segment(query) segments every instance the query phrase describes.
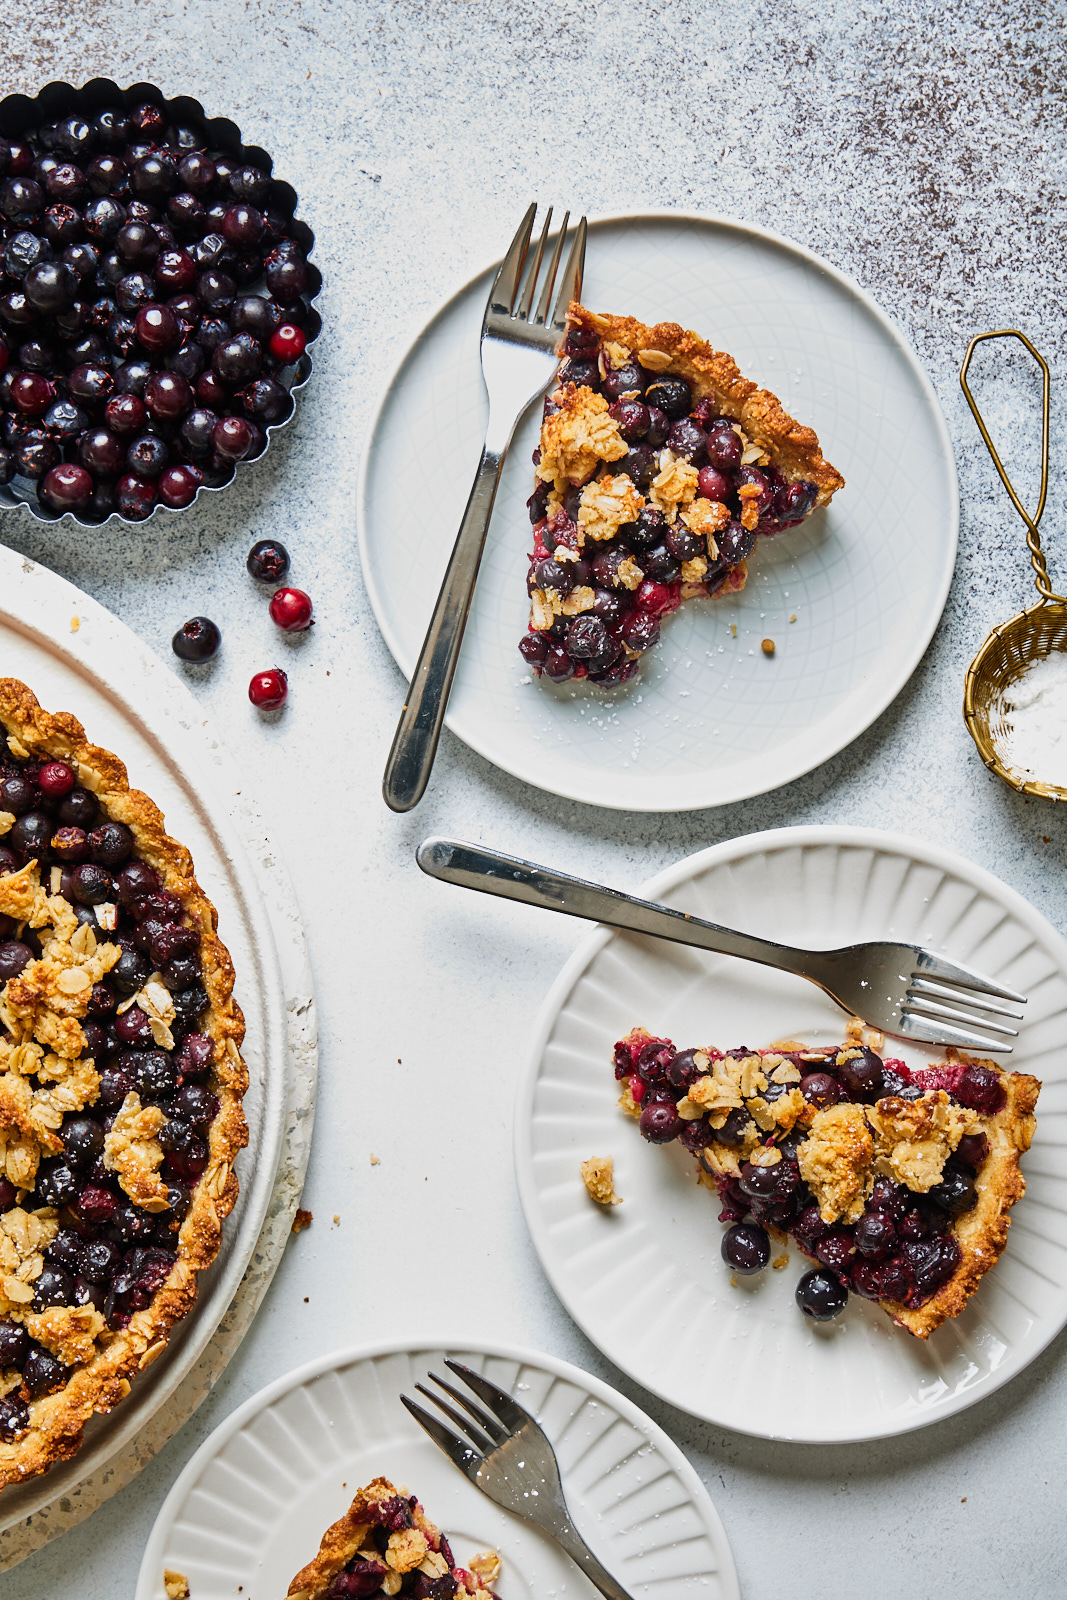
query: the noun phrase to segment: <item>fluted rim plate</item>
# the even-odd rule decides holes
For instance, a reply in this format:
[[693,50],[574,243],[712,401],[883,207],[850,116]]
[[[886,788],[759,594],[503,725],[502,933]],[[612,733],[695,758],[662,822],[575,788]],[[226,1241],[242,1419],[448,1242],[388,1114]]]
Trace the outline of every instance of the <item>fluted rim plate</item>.
[[183,1573],[196,1600],[231,1600],[239,1593],[265,1600],[282,1595],[290,1580],[316,1553],[322,1532],[346,1510],[357,1488],[382,1474],[417,1495],[464,1565],[476,1551],[493,1548],[503,1557],[500,1591],[510,1600],[590,1591],[567,1558],[530,1524],[499,1509],[467,1480],[423,1433],[398,1400],[450,1354],[491,1378],[536,1415],[554,1444],[568,1503],[580,1533],[635,1600],[741,1600],[736,1573],[726,1534],[707,1492],[679,1448],[639,1408],[600,1380],[553,1356],[503,1344],[434,1337],[370,1345],[328,1354],[277,1380],[249,1400],[215,1430],[184,1469],[161,1509],[142,1561],[135,1600],[165,1600],[164,1570]]
[[[641,893],[686,912],[791,944],[829,947],[888,936],[927,945],[1029,995],[1026,1020],[1006,1065],[1042,1079],[1034,1144],[1022,1164],[1028,1192],[1012,1211],[1007,1247],[962,1314],[922,1343],[857,1296],[831,1324],[809,1324],[793,1302],[796,1282],[811,1264],[790,1241],[787,1265],[733,1281],[721,1258],[717,1197],[695,1183],[692,1159],[679,1145],[650,1146],[618,1108],[611,1046],[637,1024],[686,1046],[759,1047],[790,1036],[825,1044],[843,1038],[844,1013],[805,980],[751,964],[601,927],[583,941],[546,997],[519,1090],[515,1134],[517,1182],[525,1217],[543,1268],[570,1314],[610,1360],[656,1395],[706,1421],[767,1438],[812,1442],[855,1441],[903,1433],[957,1413],[995,1391],[1036,1358],[1067,1321],[1067,943],[1025,899],[985,871],[948,851],[891,833],[847,826],[779,829],[736,839],[686,858],[645,884]],[[591,1155],[613,1156],[620,1205],[603,1211],[584,1192],[578,1164]],[[920,1066],[943,1056],[936,1048],[889,1040],[885,1053]]]

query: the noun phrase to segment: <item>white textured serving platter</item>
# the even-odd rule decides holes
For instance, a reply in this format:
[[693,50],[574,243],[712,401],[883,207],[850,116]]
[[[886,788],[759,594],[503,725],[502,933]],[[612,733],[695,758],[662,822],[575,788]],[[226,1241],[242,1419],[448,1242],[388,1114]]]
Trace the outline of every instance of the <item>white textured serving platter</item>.
[[[451,730],[488,760],[532,784],[572,799],[614,808],[666,811],[733,802],[787,783],[844,748],[886,708],[916,668],[942,613],[955,562],[959,500],[952,451],[937,399],[913,352],[871,297],[824,260],[767,231],[726,218],[654,212],[599,219],[590,225],[583,301],[592,308],[689,326],[734,356],[745,375],[776,392],[790,413],[816,429],[826,455],[847,479],[830,508],[796,531],[760,543],[741,596],[689,604],[665,622],[661,645],[644,660],[638,678],[615,692],[532,679],[516,647],[528,621],[525,553],[532,547],[528,512],[541,407],[538,400],[519,426],[504,470],[447,718]],[[480,324],[493,272],[489,268],[451,298],[420,332],[385,391],[364,452],[357,494],[357,522],[364,576],[379,626],[405,678],[412,672],[479,457],[488,409],[477,356]],[[777,644],[772,658],[759,648],[767,636]]]
[[[1034,1145],[1022,1162],[1028,1193],[1013,1211],[1006,1251],[962,1314],[923,1343],[892,1324],[880,1309],[854,1296],[840,1319],[817,1327],[794,1304],[795,1283],[810,1264],[791,1244],[787,1267],[732,1281],[721,1257],[716,1195],[696,1185],[692,1160],[679,1145],[650,1146],[617,1107],[612,1044],[637,1024],[686,1046],[758,1047],[788,1036],[826,1043],[842,1039],[845,1015],[812,984],[762,967],[607,929],[596,930],[574,953],[544,1003],[518,1097],[515,1140],[517,1176],[524,1213],[543,1267],[568,1311],[613,1362],[662,1398],[711,1422],[766,1437],[816,1442],[868,1439],[905,1432],[960,1411],[1007,1382],[1040,1353],[1067,1321],[1067,943],[1023,898],[981,869],[943,850],[888,833],[842,826],[780,829],[731,841],[685,859],[644,886],[642,894],[698,916],[799,946],[828,947],[889,935],[931,946],[1029,995],[1026,1017],[1012,1055],[997,1059],[1043,1080]],[[613,1156],[620,1206],[601,1210],[585,1194],[578,1163],[591,1155]],[[917,1066],[941,1057],[938,1050],[889,1040],[885,1052]]]
[[676,1444],[637,1407],[604,1383],[564,1361],[515,1347],[429,1340],[366,1347],[325,1356],[266,1387],[220,1425],[188,1464],[162,1507],[142,1562],[135,1600],[164,1600],[163,1570],[182,1572],[197,1600],[280,1600],[296,1572],[317,1552],[321,1533],[347,1508],[356,1489],[381,1474],[417,1495],[463,1565],[476,1551],[494,1548],[503,1558],[500,1600],[550,1600],[551,1596],[595,1594],[585,1578],[539,1530],[495,1506],[431,1443],[397,1398],[452,1356],[491,1378],[537,1416],[555,1447],[568,1503],[582,1537],[636,1600],[740,1600],[735,1567],[722,1524],[700,1480]]
[[307,1161],[313,1115],[316,1059],[313,995],[301,921],[291,886],[258,812],[190,693],[111,613],[50,571],[0,546],[0,674],[21,678],[47,709],[73,712],[92,739],[123,759],[133,782],[162,806],[169,831],[192,851],[199,880],[218,910],[220,935],[232,954],[237,976],[235,994],[246,1016],[244,1053],[251,1079],[245,1106],[251,1141],[236,1163],[241,1195],[226,1225],[219,1261],[202,1277],[198,1305],[174,1333],[163,1356],[135,1381],[131,1395],[107,1417],[94,1418],[86,1429],[86,1444],[74,1460],[0,1496],[0,1568],[12,1565],[81,1519],[133,1477],[191,1415],[237,1348],[273,1276],[290,1231]]

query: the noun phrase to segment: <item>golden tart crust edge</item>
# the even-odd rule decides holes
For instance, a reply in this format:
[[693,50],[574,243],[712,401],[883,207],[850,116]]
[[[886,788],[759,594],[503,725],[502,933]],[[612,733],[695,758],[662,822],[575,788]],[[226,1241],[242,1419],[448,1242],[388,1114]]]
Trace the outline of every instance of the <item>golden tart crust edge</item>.
[[217,935],[217,912],[197,882],[190,852],[166,833],[163,814],[147,795],[130,787],[125,766],[116,755],[90,743],[81,724],[70,713],[44,711],[30,689],[17,679],[0,678],[0,724],[34,757],[66,761],[75,771],[77,784],[94,792],[109,818],[126,824],[134,834],[136,853],[158,873],[165,888],[177,897],[200,934],[203,981],[210,1005],[198,1028],[215,1040],[216,1062],[210,1085],[220,1104],[208,1136],[209,1163],[193,1190],[191,1204],[178,1236],[176,1264],[148,1307],[138,1312],[87,1365],[75,1369],[62,1391],[29,1402],[30,1430],[13,1444],[0,1441],[0,1488],[42,1473],[57,1462],[71,1458],[81,1446],[85,1424],[94,1413],[106,1413],[130,1391],[129,1379],[163,1353],[170,1330],[188,1314],[197,1299],[197,1274],[215,1262],[221,1242],[222,1222],[235,1205],[239,1188],[232,1161],[249,1140],[241,1102],[248,1085],[248,1073],[239,1051],[245,1032],[244,1016],[233,998],[234,972],[231,957]]
[[645,350],[671,358],[662,371],[687,379],[697,401],[713,394],[723,414],[741,425],[748,436],[771,456],[775,464],[792,480],[804,479],[816,485],[818,492],[816,506],[825,507],[846,480],[823,456],[815,431],[791,418],[774,394],[744,377],[731,355],[716,350],[698,335],[671,322],[648,326],[632,318],[592,312],[577,302],[570,303],[568,325],[595,333],[602,341],[619,343],[640,358]]
[[880,1300],[881,1307],[900,1325],[924,1340],[945,1321],[961,1313],[983,1277],[997,1261],[1006,1244],[1012,1206],[1025,1194],[1026,1185],[1020,1169],[1020,1157],[1030,1147],[1036,1124],[1034,1112],[1041,1086],[1040,1080],[1026,1074],[1006,1072],[989,1060],[980,1064],[998,1071],[1006,1096],[1004,1106],[992,1116],[983,1117],[981,1129],[990,1140],[990,1152],[975,1181],[979,1200],[973,1210],[955,1219],[952,1226],[963,1256],[951,1279],[918,1309],[912,1310],[898,1303]]

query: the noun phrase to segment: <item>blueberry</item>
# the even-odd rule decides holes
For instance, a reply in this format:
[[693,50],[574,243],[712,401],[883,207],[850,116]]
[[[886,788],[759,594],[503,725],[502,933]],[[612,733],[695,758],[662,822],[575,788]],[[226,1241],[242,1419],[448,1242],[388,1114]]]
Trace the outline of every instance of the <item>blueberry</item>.
[[798,1282],[795,1294],[796,1301],[802,1312],[814,1321],[825,1322],[837,1317],[846,1308],[848,1292],[842,1280],[835,1271],[823,1269],[817,1269],[805,1273]]
[[173,635],[172,648],[175,654],[185,661],[200,663],[212,659],[221,646],[221,634],[217,625],[207,617],[198,616],[190,619]]
[[690,385],[686,380],[675,377],[659,377],[649,384],[645,392],[645,401],[647,405],[656,407],[673,421],[686,415],[692,408],[692,394]]
[[728,1229],[722,1238],[721,1249],[722,1259],[737,1272],[747,1274],[758,1272],[767,1266],[770,1258],[770,1244],[766,1231],[758,1225],[738,1223]]

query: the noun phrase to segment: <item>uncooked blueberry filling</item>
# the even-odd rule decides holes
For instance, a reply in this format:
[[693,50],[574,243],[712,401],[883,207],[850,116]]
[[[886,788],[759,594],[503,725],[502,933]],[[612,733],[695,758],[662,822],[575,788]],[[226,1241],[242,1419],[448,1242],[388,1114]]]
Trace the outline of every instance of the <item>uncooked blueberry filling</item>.
[[[107,816],[67,763],[20,758],[0,730],[0,1437],[10,1442],[28,1427],[28,1401],[64,1386],[72,1369],[149,1304],[176,1262],[177,1234],[199,1177],[208,1165],[208,1132],[220,1106],[208,1083],[215,1061],[215,1043],[198,1028],[208,1006],[196,928],[154,870],[135,854],[131,828]],[[68,1317],[63,1308],[91,1308],[98,1316]]]
[[545,402],[542,444],[533,454],[539,482],[528,503],[534,536],[526,585],[532,601],[529,628],[518,648],[535,674],[557,682],[585,678],[610,688],[635,674],[640,657],[658,642],[662,619],[687,599],[736,592],[745,585],[746,561],[759,539],[798,525],[814,509],[819,490],[812,482],[788,479],[709,396],[697,401],[686,378],[652,370],[605,348],[594,331],[574,327],[566,338],[558,386]]
[[917,1071],[854,1040],[825,1050],[786,1046],[761,1050],[676,1049],[671,1042],[637,1029],[615,1046],[615,1076],[624,1086],[621,1103],[650,1143],[678,1142],[698,1160],[703,1181],[717,1189],[722,1204],[719,1220],[730,1225],[723,1239],[722,1257],[736,1273],[759,1272],[771,1258],[770,1234],[789,1235],[817,1265],[797,1285],[797,1302],[808,1317],[824,1321],[842,1311],[850,1293],[916,1310],[952,1279],[963,1257],[953,1224],[978,1204],[976,1182],[990,1153],[989,1120],[1006,1104],[1002,1077],[991,1065],[958,1061]]

